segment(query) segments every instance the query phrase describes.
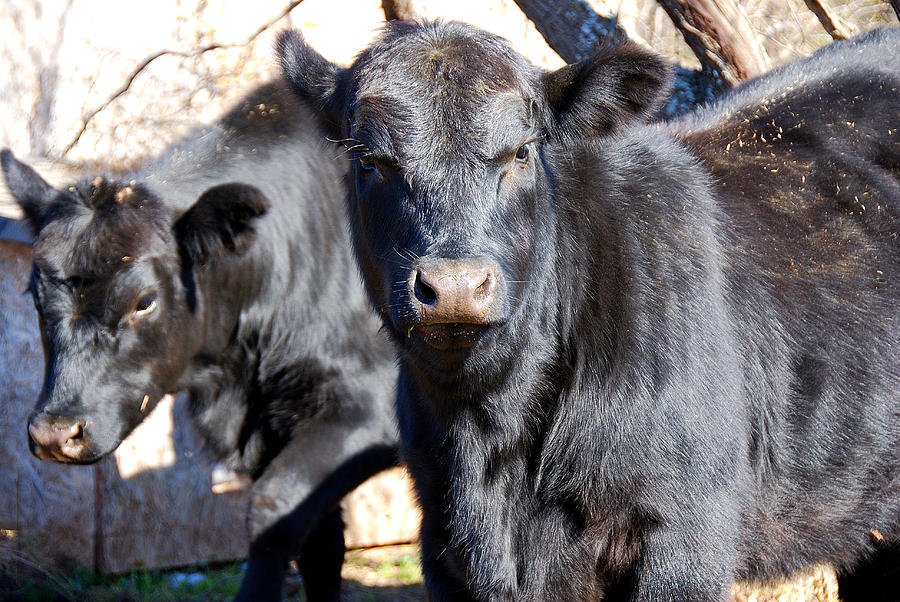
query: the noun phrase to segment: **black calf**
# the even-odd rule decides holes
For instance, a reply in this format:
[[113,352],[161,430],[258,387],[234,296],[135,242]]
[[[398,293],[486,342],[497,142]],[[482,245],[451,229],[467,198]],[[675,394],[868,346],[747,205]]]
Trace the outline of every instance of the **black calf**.
[[[393,22],[348,70],[332,66],[291,32],[280,39],[285,75],[357,155],[349,180],[351,229],[368,292],[401,354],[398,409],[403,449],[424,509],[422,540],[427,585],[433,600],[726,600],[733,579],[766,579],[817,562],[832,562],[840,570],[843,597],[869,600],[853,583],[855,570],[884,574],[886,599],[900,591],[895,565],[882,571],[873,533],[895,548],[900,542],[900,326],[900,30],[886,30],[833,46],[739,89],[728,98],[676,123],[647,125],[641,122],[664,96],[669,71],[659,59],[633,46],[602,48],[594,58],[550,73],[537,70],[495,36],[455,23],[411,25]],[[428,276],[432,265],[442,265],[439,279]]]
[[393,404],[396,375],[393,355],[364,299],[346,231],[340,179],[346,166],[333,147],[322,147],[323,136],[305,109],[276,83],[256,90],[219,123],[188,138],[136,172],[89,179],[57,192],[5,150],[2,154],[3,171],[36,234],[31,288],[39,314],[47,361],[45,384],[28,427],[33,452],[42,459],[88,464],[113,451],[165,393],[188,389],[200,428],[231,469],[254,479],[250,523],[253,541],[239,600],[279,599],[286,561],[299,552],[299,565],[310,600],[338,600],[344,544],[338,501],[364,480],[397,462]]

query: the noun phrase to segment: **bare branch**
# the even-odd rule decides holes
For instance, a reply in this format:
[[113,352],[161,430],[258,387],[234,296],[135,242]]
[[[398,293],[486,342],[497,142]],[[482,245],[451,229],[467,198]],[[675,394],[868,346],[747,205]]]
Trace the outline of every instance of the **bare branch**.
[[[852,28],[830,12],[828,8],[819,0],[805,0],[806,5],[815,15],[828,34],[834,39],[846,39],[852,36],[853,32]],[[900,2],[900,0],[892,0],[892,2]]]
[[286,16],[304,0],[293,0],[276,16],[265,23],[242,42],[229,44],[214,43],[201,48],[189,51],[169,50],[161,50],[145,58],[127,77],[125,83],[96,108],[82,117],[82,124],[78,132],[69,144],[64,149],[61,154],[63,156],[67,155],[81,139],[92,119],[99,113],[104,110],[118,98],[128,91],[136,78],[153,62],[163,56],[172,56],[186,59],[196,57],[213,50],[237,48],[244,47],[248,45]]
[[38,75],[37,87],[38,91],[31,113],[32,117],[28,123],[31,153],[38,155],[46,155],[49,150],[47,133],[50,129],[53,116],[53,110],[59,78],[59,55],[63,42],[66,22],[73,5],[73,0],[68,0],[59,18],[59,26],[54,40],[49,46],[49,55],[44,62],[40,60],[40,52],[33,48],[29,49],[33,56],[35,65],[41,65]]
[[382,0],[382,8],[384,12],[386,21],[398,20],[410,22],[416,21],[419,16],[412,3],[412,0]]
[[758,42],[746,16],[732,0],[658,0],[660,4],[683,35],[687,43],[699,60],[704,70],[732,85],[765,72],[769,67],[768,59]]

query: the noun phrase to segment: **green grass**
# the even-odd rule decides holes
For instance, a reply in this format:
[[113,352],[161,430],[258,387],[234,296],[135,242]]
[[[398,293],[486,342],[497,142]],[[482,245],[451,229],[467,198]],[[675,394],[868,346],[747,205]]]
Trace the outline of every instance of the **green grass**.
[[[45,569],[40,566],[52,566],[48,561],[17,557],[6,560],[0,559],[0,601],[47,602],[67,601],[114,602],[166,602],[170,601],[213,602],[232,600],[237,593],[243,576],[243,562],[164,570],[136,570],[116,575],[98,575],[80,567]],[[418,545],[402,545],[349,551],[345,557],[343,599],[354,602],[419,601],[424,597]],[[293,565],[285,581],[284,599],[291,602],[305,600],[300,580]],[[191,583],[185,580],[189,575]]]
[[[230,600],[237,594],[243,573],[242,562],[219,566],[210,566],[191,569],[134,571],[118,575],[104,576],[95,574],[79,567],[44,573],[0,568],[0,600],[20,600],[24,602],[65,601],[70,600],[75,601],[88,600],[100,602],[160,602],[172,600],[199,601]],[[175,583],[177,573],[196,576],[196,582]]]
[[419,556],[416,554],[408,553],[381,563],[376,568],[377,574],[383,578],[396,580],[401,583],[420,583],[423,579],[422,571]]

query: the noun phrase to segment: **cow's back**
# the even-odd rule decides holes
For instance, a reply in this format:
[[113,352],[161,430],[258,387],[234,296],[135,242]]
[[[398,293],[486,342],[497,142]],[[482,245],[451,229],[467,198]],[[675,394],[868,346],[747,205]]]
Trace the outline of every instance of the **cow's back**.
[[[377,415],[388,440],[393,438],[390,421],[394,367],[367,301],[350,252],[351,245],[345,222],[343,175],[347,165],[340,150],[329,141],[306,107],[278,80],[254,90],[217,123],[193,133],[127,177],[147,183],[178,212],[187,209],[206,190],[220,183],[241,182],[261,189],[271,207],[255,224],[256,237],[246,253],[231,261],[218,263],[215,270],[197,272],[198,286],[206,292],[199,298],[217,313],[239,312],[238,327],[209,334],[207,348],[194,362],[181,383],[194,392],[195,410],[206,438],[224,455],[232,455],[249,419],[265,422],[268,415],[290,415],[304,421],[318,412],[320,400],[304,399],[304,394],[324,379],[371,392],[372,416]],[[248,445],[239,466],[252,471],[260,469],[253,445]],[[277,450],[291,435],[289,430],[274,438],[274,433],[265,434],[267,454]],[[338,401],[331,410],[340,413]]]
[[[884,492],[900,486],[900,362],[895,350],[900,347],[900,243],[900,30],[884,30],[823,49],[809,61],[800,61],[751,83],[718,104],[672,126],[711,174],[723,217],[721,238],[725,251],[729,301],[740,346],[751,422],[751,458],[759,484],[747,543],[765,575],[783,568],[764,566],[766,558],[790,558],[795,541],[828,541],[828,554],[836,559],[874,541],[872,530],[897,532],[900,498],[884,505]],[[812,503],[786,507],[784,500],[810,499]]]

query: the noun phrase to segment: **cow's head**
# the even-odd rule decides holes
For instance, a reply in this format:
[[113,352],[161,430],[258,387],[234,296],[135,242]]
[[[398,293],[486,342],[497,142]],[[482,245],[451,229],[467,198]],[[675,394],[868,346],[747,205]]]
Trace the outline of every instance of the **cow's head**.
[[139,183],[93,178],[58,191],[8,151],[1,152],[0,160],[10,190],[20,205],[35,236],[30,290],[39,314],[45,357],[45,381],[28,426],[31,449],[38,458],[74,463],[90,463],[113,451],[165,393],[173,391],[189,360],[204,342],[204,308],[196,286],[198,274],[228,255],[244,251],[253,237],[253,219],[266,212],[267,202],[258,189],[242,184],[225,184],[207,190],[188,211],[179,214]]
[[285,32],[278,43],[284,73],[296,93],[317,107],[323,120],[355,156],[349,178],[349,210],[357,255],[371,298],[402,349],[427,369],[443,370],[475,356],[503,339],[497,335],[527,310],[520,301],[528,298],[534,273],[551,255],[555,211],[550,190],[554,183],[545,158],[545,145],[605,135],[652,112],[666,93],[670,70],[659,58],[632,45],[603,48],[592,58],[550,73],[536,68],[498,37],[459,23],[410,24],[393,21],[349,69],[338,68],[316,53],[297,32]]

